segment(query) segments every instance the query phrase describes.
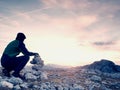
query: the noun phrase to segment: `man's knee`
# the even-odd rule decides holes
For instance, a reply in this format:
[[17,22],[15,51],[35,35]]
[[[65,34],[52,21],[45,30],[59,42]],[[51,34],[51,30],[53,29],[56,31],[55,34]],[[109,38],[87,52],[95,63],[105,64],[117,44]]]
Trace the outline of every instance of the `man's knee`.
[[27,59],[27,62],[30,58],[30,56],[26,55],[24,57],[26,61]]

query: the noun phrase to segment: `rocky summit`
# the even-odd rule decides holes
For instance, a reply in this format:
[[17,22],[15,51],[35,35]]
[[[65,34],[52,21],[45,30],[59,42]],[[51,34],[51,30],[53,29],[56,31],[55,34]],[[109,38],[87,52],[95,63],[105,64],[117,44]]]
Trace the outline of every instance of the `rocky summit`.
[[97,61],[89,65],[88,65],[81,67],[73,67],[65,69],[63,68],[53,68],[52,66],[47,69],[47,68],[44,69],[43,67],[47,67],[44,63],[40,56],[36,56],[38,57],[34,57],[32,61],[30,62],[32,65],[28,67],[24,68],[25,69],[21,71],[21,75],[22,75],[26,78],[23,80],[19,79],[21,78],[16,78],[12,76],[9,78],[2,75],[1,70],[0,73],[0,90],[120,90],[120,78],[119,65],[115,65],[112,61],[103,59],[99,61]]
[[120,66],[119,65],[115,65],[114,62],[113,62],[109,60],[103,59],[99,61],[96,61],[93,63],[89,65],[84,66],[82,67],[86,69],[99,71],[106,73],[115,73],[120,72]]

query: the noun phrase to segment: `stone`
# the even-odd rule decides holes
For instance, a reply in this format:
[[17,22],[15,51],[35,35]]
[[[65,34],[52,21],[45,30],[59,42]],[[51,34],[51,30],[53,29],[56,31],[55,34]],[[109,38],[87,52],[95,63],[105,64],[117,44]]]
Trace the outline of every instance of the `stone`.
[[46,72],[42,72],[41,75],[41,80],[47,80],[48,78],[47,73]]
[[21,87],[18,85],[16,85],[12,88],[15,90],[21,90]]
[[94,75],[89,79],[93,80],[91,81],[100,82],[102,81],[101,77]]
[[25,75],[25,79],[28,80],[37,80],[37,76],[36,76],[31,73],[26,73]]
[[23,83],[23,80],[19,78],[13,77],[12,77],[9,79],[7,80],[14,85],[21,84]]
[[7,87],[11,89],[13,88],[13,84],[9,82],[5,81],[1,81],[0,84],[1,87]]

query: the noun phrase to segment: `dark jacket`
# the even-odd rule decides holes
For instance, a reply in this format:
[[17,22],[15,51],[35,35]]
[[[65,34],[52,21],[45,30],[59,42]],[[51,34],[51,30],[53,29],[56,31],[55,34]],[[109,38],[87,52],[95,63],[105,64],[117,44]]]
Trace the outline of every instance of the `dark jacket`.
[[25,44],[21,41],[17,40],[13,40],[15,41],[10,42],[5,49],[3,53],[4,54],[9,56],[10,57],[15,57],[21,53],[23,53],[25,55],[29,55],[30,56],[35,54],[33,53],[28,51],[26,47],[25,48]]

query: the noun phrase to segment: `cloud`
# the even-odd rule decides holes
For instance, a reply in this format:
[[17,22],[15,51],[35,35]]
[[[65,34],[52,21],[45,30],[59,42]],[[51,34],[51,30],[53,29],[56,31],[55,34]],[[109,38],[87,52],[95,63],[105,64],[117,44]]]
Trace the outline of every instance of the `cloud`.
[[74,14],[78,15],[93,14],[93,13],[98,15],[102,17],[108,16],[112,16],[113,18],[114,14],[114,13],[118,12],[120,10],[119,6],[120,2],[119,1],[115,3],[115,1],[112,1],[110,0],[106,2],[93,0],[89,1],[90,0],[43,0],[42,2],[44,7],[49,7],[49,10],[56,9],[56,11],[61,9],[64,10],[70,11]]
[[105,41],[98,41],[91,43],[91,47],[93,47],[97,49],[98,50],[104,51],[108,51],[119,52],[120,50],[119,45],[120,47],[120,40],[113,41],[109,41],[103,40]]
[[90,3],[88,1],[82,0],[44,0],[42,1],[45,6],[49,6],[51,8],[55,7],[60,8],[61,7],[62,8],[71,10],[75,9],[79,9],[83,8],[82,9],[90,6],[89,5]]
[[58,4],[57,0],[43,0],[42,3],[46,6],[51,7],[59,5]]
[[76,22],[77,21],[76,23],[78,24],[78,26],[86,27],[96,22],[97,22],[98,19],[97,16],[93,15],[82,15],[84,16],[80,16],[76,18]]
[[[8,7],[10,7],[11,16],[6,15],[6,17],[5,17],[1,15],[3,19],[1,25],[2,28],[9,26],[10,30],[11,29],[17,28],[18,30],[22,29],[24,30],[28,29],[28,31],[32,29],[38,30],[44,32],[44,34],[49,33],[52,35],[56,33],[57,34],[62,34],[67,35],[70,37],[72,36],[80,40],[77,41],[86,41],[91,43],[93,41],[104,41],[102,40],[110,41],[117,36],[119,35],[117,34],[116,33],[118,28],[114,28],[115,26],[113,22],[114,22],[114,12],[116,12],[119,10],[118,5],[113,4],[109,2],[104,2],[92,0],[93,1],[85,0],[40,0],[36,2],[37,1],[30,0],[28,4],[26,0],[23,5],[23,1],[21,2],[19,6],[22,5],[22,7],[17,8],[16,6],[20,3],[16,1],[12,3],[11,2],[7,0],[10,4]],[[31,8],[32,2],[35,5]],[[13,10],[11,5],[14,5],[12,6],[16,8],[14,9]],[[4,5],[6,5],[5,2],[4,0]],[[97,8],[100,6],[102,8]],[[110,21],[109,19],[111,18],[112,20]],[[23,9],[27,7],[27,9]],[[115,31],[114,33],[113,31],[114,29]],[[3,5],[2,8],[4,8]],[[110,26],[113,25],[112,27]],[[40,3],[40,7],[39,5]]]
[[109,45],[113,45],[116,44],[110,41],[106,42],[98,41],[100,42],[94,42],[93,44],[97,46],[104,46]]

